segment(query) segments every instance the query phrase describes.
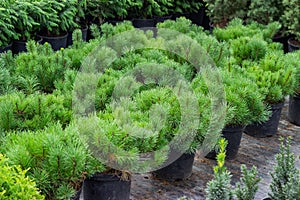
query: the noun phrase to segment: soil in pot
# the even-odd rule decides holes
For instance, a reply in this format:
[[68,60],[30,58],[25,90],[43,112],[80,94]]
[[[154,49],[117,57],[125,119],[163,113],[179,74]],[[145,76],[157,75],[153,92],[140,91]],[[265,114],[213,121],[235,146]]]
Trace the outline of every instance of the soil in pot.
[[288,120],[292,123],[298,126],[300,126],[300,94],[299,94],[295,96],[290,96],[289,99],[289,105],[288,116]]
[[0,53],[4,53],[12,49],[12,44],[10,44],[5,47],[0,47]]
[[273,42],[277,42],[282,44],[283,45],[283,49],[285,53],[288,53],[288,40],[291,36],[289,35],[283,36],[280,32],[276,34],[272,39]]
[[293,39],[295,38],[290,38],[288,41],[288,51],[291,52],[298,50],[300,50],[300,41]]
[[[243,131],[244,131],[244,126],[225,126],[227,127],[223,128],[222,133],[221,133],[223,138],[225,138],[228,142],[226,149],[226,158],[227,160],[231,160],[235,158],[237,156],[241,140]],[[217,155],[216,151],[212,151],[205,156],[205,157],[211,159],[216,159],[216,155]]]
[[[72,36],[73,32],[69,31],[71,32],[68,32],[67,42],[67,46],[69,46],[73,45],[73,41]],[[87,41],[87,39],[88,27],[81,29],[82,35],[82,39],[83,41]]]
[[46,41],[47,42],[50,44],[51,44],[53,50],[56,51],[60,50],[61,48],[65,48],[67,47],[67,43],[68,33],[64,34],[66,35],[55,37],[47,36],[43,36],[39,35],[43,40],[43,45]]
[[268,137],[275,135],[277,132],[278,127],[282,109],[284,105],[284,103],[279,103],[277,104],[272,104],[271,107],[272,114],[271,115],[267,121],[263,123],[256,123],[246,126],[245,130],[244,132],[249,135],[255,137],[259,138]]
[[160,179],[172,181],[174,181],[186,179],[192,174],[192,169],[194,161],[195,155],[196,154],[190,154],[187,153],[183,154],[176,160],[169,165],[158,170],[152,172],[152,174],[156,177]]
[[[12,45],[12,50],[13,54],[17,54],[23,52],[27,52],[27,50],[26,45],[27,41],[14,41]],[[41,44],[43,39],[40,37],[39,36],[37,40],[36,38],[36,42],[39,44]]]
[[121,178],[116,175],[112,174],[96,173],[91,177],[85,180],[83,184],[82,192],[83,194],[82,195],[84,200],[129,200],[130,198],[130,193],[131,181],[122,180]]

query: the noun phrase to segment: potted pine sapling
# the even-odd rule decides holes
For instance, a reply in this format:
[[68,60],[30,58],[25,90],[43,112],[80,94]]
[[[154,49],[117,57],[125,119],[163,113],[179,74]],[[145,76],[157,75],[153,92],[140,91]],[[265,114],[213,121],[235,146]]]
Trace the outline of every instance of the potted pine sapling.
[[214,167],[214,176],[213,180],[209,181],[205,190],[207,194],[206,197],[207,200],[214,200],[218,199],[227,200],[235,199],[242,200],[254,200],[256,193],[258,189],[258,184],[261,179],[257,175],[258,173],[256,168],[254,165],[249,171],[245,165],[242,165],[241,168],[242,177],[241,177],[239,182],[236,183],[236,189],[233,188],[230,182],[232,176],[231,174],[224,165],[226,156],[226,148],[227,142],[224,138],[219,141],[219,152],[216,158],[217,162],[217,166]]
[[[170,69],[166,67],[161,67],[157,64],[148,65],[142,64],[134,72],[134,78],[130,77],[122,81],[129,81],[129,83],[119,83],[115,88],[112,96],[116,99],[116,94],[132,94],[126,90],[130,89],[138,91],[134,97],[132,103],[128,103],[126,99],[121,98],[117,95],[117,99],[123,108],[114,103],[112,108],[107,109],[104,114],[105,118],[101,116],[101,129],[107,130],[94,137],[104,137],[100,134],[108,134],[106,138],[113,138],[108,135],[113,134],[115,139],[112,142],[119,147],[132,153],[122,158],[124,165],[118,161],[117,164],[126,167],[127,171],[150,171],[155,170],[154,174],[158,177],[166,179],[183,179],[191,175],[194,156],[194,152],[198,142],[190,140],[194,137],[184,139],[190,134],[195,134],[184,129],[187,128],[191,131],[193,127],[189,126],[183,127],[180,126],[181,116],[184,111],[187,115],[185,115],[184,124],[189,125],[193,121],[193,109],[189,108],[185,103],[193,105],[193,98],[190,98],[191,95],[185,95],[184,85],[179,92],[176,83],[174,95],[169,87],[153,88],[153,87],[161,84],[157,82],[163,80],[173,85],[172,81],[158,76],[158,74],[162,74],[166,75],[170,73]],[[138,165],[138,161],[133,161],[139,157],[133,154],[142,153],[148,157],[140,158],[146,160]],[[169,166],[169,164],[179,158],[179,163],[174,166]],[[117,162],[112,159],[117,155],[105,159],[111,163]],[[186,106],[180,109],[179,102]],[[102,90],[110,93],[111,89],[106,90]],[[155,160],[153,161],[149,160],[149,156]],[[106,85],[110,88],[111,84],[106,84],[101,87]],[[101,144],[96,147],[102,149]],[[184,144],[189,141],[193,144]],[[172,79],[176,75],[172,74]],[[179,95],[178,100],[175,95]],[[114,110],[111,114],[109,110]],[[82,127],[82,131],[87,130]],[[174,174],[176,170],[180,172]],[[126,155],[125,151],[122,157]],[[114,78],[110,79],[114,82]],[[143,87],[143,83],[147,83]],[[168,169],[164,168],[166,165]],[[171,171],[167,170],[171,168]]]
[[13,39],[17,39],[18,37],[18,35],[15,30],[14,23],[17,19],[16,17],[16,13],[10,6],[10,2],[8,1],[4,1],[0,2],[0,33],[1,31],[0,38],[0,53],[5,52],[9,50],[11,50],[12,42]]
[[23,170],[27,169],[27,175],[35,180],[38,187],[43,195],[48,199],[69,199],[75,196],[77,191],[81,188],[83,182],[86,177],[91,175],[97,171],[101,171],[104,170],[104,166],[95,159],[87,148],[87,145],[80,138],[77,128],[73,125],[68,126],[67,128],[63,129],[60,124],[54,124],[46,128],[46,129],[35,132],[30,131],[16,132],[9,133],[4,139],[1,151],[5,153],[9,159],[11,164],[19,165]]
[[[226,148],[227,155],[227,159],[233,159],[237,156],[240,143],[245,126],[246,126],[254,122],[261,122],[267,120],[269,115],[269,112],[263,102],[264,98],[259,91],[259,89],[255,82],[248,78],[246,78],[239,68],[235,66],[230,66],[230,69],[222,69],[221,71],[226,97],[227,107],[226,111],[225,126],[222,131],[222,137],[228,140],[228,144]],[[199,84],[199,77],[196,77],[193,82],[195,88],[206,88]],[[214,159],[216,155],[216,151],[213,151],[206,155],[207,159],[208,158]]]
[[[17,19],[14,24],[15,30],[18,34],[19,35],[18,40],[14,40],[12,48],[13,53],[16,54],[20,52],[24,52],[27,51],[26,48],[26,42],[30,40],[35,40],[36,34],[40,28],[40,24],[37,21],[39,17],[40,19],[43,15],[47,15],[46,14],[39,6],[39,2],[32,2],[25,0],[20,0],[22,1],[17,1],[13,2],[12,7],[16,12],[16,17]],[[37,38],[38,42],[41,43],[41,38]]]
[[288,41],[288,48],[289,52],[293,51],[298,50],[300,49],[300,22],[299,18],[300,14],[300,2],[296,0],[288,1],[290,0],[282,0],[284,9],[283,16],[283,23],[286,28],[287,26],[287,32],[291,34],[292,36]]
[[211,28],[216,27],[224,28],[228,23],[231,20],[236,17],[238,17],[242,19],[246,16],[246,12],[245,9],[247,6],[247,1],[243,0],[238,2],[231,0],[221,1],[223,0],[204,0],[205,3],[207,3],[207,15],[209,16],[211,25],[210,23]]
[[300,182],[299,184],[300,174],[299,169],[296,168],[295,163],[295,155],[291,151],[291,137],[288,137],[284,144],[284,140],[285,139],[281,138],[280,152],[275,156],[276,162],[274,167],[274,171],[270,172],[272,179],[270,185],[271,190],[269,194],[270,199],[275,200],[279,200],[283,199],[290,200],[300,200]]
[[297,69],[296,76],[298,84],[298,85],[294,94],[289,96],[289,102],[288,119],[290,122],[295,124],[296,125],[300,126],[300,51],[296,51],[287,55],[286,54],[287,60]]
[[43,17],[39,18],[38,22],[41,26],[41,30],[39,35],[43,38],[43,43],[47,42],[52,45],[53,50],[57,51],[61,48],[66,48],[67,44],[67,40],[68,32],[72,27],[76,27],[75,19],[76,13],[76,6],[77,0],[59,1],[43,0],[39,2],[42,10],[46,13]]
[[257,64],[253,63],[252,66],[247,68],[247,75],[255,81],[259,88],[260,93],[264,96],[264,103],[271,108],[272,113],[267,121],[263,123],[254,123],[250,125],[245,128],[245,133],[255,137],[264,137],[271,136],[277,133],[281,112],[284,105],[284,101],[286,96],[294,93],[295,89],[298,85],[296,77],[296,69],[293,64],[288,60],[288,56],[284,55],[282,51],[273,51],[275,52],[270,52],[262,59]]
[[13,165],[9,164],[10,162],[11,161],[2,154],[0,154],[0,183],[1,187],[0,192],[0,198],[3,200],[17,199],[30,200],[34,199],[37,200],[43,200],[46,198],[42,195],[41,195],[39,190],[36,186],[36,184],[33,180],[33,179],[28,177],[27,173],[29,169],[23,169],[19,166],[17,165]]
[[[128,98],[124,98],[110,108],[112,111],[108,109],[99,113],[99,118],[90,117],[85,119],[80,119],[79,130],[87,139],[89,146],[101,161],[103,160],[108,169],[102,173],[94,174],[90,179],[85,181],[83,188],[83,192],[84,198],[93,199],[100,195],[105,199],[129,199],[130,195],[131,175],[132,172],[141,172],[150,171],[152,167],[157,167],[165,161],[168,151],[160,149],[168,142],[165,131],[161,125],[161,118],[162,110],[167,109],[166,105],[161,105],[155,104],[159,97],[157,93],[161,94],[167,91],[154,90],[150,93],[145,91],[140,93],[140,98],[147,98],[145,102],[136,103]],[[96,186],[100,184],[114,184],[107,187],[100,188]],[[153,102],[155,106],[150,110],[141,110],[150,108]],[[165,102],[162,96],[161,103]],[[150,119],[149,115],[154,115]]]

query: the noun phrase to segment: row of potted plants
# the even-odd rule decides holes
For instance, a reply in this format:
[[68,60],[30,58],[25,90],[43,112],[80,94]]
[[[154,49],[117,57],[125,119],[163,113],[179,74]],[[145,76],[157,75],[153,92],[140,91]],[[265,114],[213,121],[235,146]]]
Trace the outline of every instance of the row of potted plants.
[[[94,0],[90,1],[82,0],[58,0],[60,1],[47,0],[37,1],[25,0],[17,1],[12,0],[1,2],[0,6],[1,10],[1,15],[0,28],[1,32],[0,45],[0,52],[5,50],[7,46],[9,49],[14,40],[12,49],[14,53],[26,50],[25,46],[25,42],[31,39],[35,39],[40,42],[42,37],[43,42],[50,42],[54,50],[58,50],[62,47],[64,48],[68,45],[72,44],[72,33],[74,29],[79,28],[83,30],[83,39],[87,38],[87,27],[93,23],[100,24],[109,19],[122,20],[127,18],[130,19],[145,18],[149,17],[170,15],[174,13],[195,12],[199,10],[202,3],[199,1],[178,1],[174,0],[152,1],[137,0],[133,1],[104,1]],[[58,41],[54,40],[54,36]]]
[[[216,1],[212,0],[204,0],[207,4],[207,13],[209,17],[212,24],[211,25],[215,27],[225,27],[233,19],[237,17],[242,19],[247,22],[255,21],[261,24],[267,25],[273,22],[278,22],[280,25],[280,29],[274,36],[273,40],[279,42],[286,43],[285,47],[285,51],[291,51],[295,49],[299,49],[300,43],[299,44],[300,38],[299,31],[300,25],[299,20],[300,10],[300,6],[297,0],[293,1],[283,0],[274,0],[266,2],[255,0],[238,2],[231,0],[222,1],[220,0]],[[291,38],[288,43],[286,41]],[[289,44],[289,47],[286,45]]]
[[[191,64],[202,58],[197,48],[185,45],[189,40],[185,37],[170,38],[172,42],[168,43],[169,36],[162,31],[158,31],[158,38],[153,38],[151,33],[134,29],[129,21],[115,26],[106,24],[101,27],[104,34],[100,37],[95,26],[94,35],[99,37],[87,43],[82,42],[80,29],[74,33],[74,42],[73,47],[54,52],[48,44],[38,45],[33,42],[27,43],[28,53],[23,53],[13,57],[10,52],[1,55],[1,77],[5,78],[0,88],[6,94],[1,96],[0,102],[4,111],[0,119],[1,129],[4,133],[2,153],[6,154],[13,164],[19,164],[25,169],[31,167],[29,174],[35,180],[45,196],[49,199],[53,199],[73,196],[80,187],[86,175],[92,175],[96,171],[111,175],[116,174],[127,181],[127,194],[109,193],[123,196],[118,199],[129,199],[130,177],[126,171],[121,171],[110,167],[112,163],[138,171],[149,169],[149,163],[138,165],[138,154],[160,150],[154,157],[157,165],[163,165],[168,159],[169,149],[164,149],[165,145],[178,138],[187,136],[179,131],[182,127],[180,122],[182,113],[180,103],[184,102],[190,117],[194,117],[195,112],[189,91],[181,84],[171,87],[158,82],[171,83],[157,75],[178,71],[191,85],[196,97],[199,124],[190,124],[194,129],[192,142],[186,146],[177,145],[171,146],[180,152],[192,155],[203,143],[213,113],[210,108],[213,104],[207,83]],[[272,35],[266,36],[270,27],[257,26],[252,34],[236,36],[224,29],[222,35],[227,34],[228,41],[219,42],[216,36],[207,34],[202,28],[191,24],[189,20],[180,18],[175,21],[167,21],[158,25],[159,28],[169,28],[183,33],[204,48],[205,55],[209,54],[215,62],[220,74],[226,95],[226,116],[224,113],[225,127],[222,134],[227,138],[234,136],[235,140],[229,141],[227,149],[229,159],[235,157],[245,126],[269,120],[271,103],[281,103],[286,95],[293,93],[300,84],[296,74],[299,70],[299,61],[296,56],[298,52],[287,54],[283,53],[279,44],[269,42]],[[79,67],[84,63],[89,64],[88,55],[98,46],[100,41],[119,34],[117,46],[110,46],[103,51],[96,52],[94,59],[100,66],[109,60],[109,56],[123,54],[125,50],[113,47],[128,47],[149,44],[160,49],[165,45],[167,52],[155,49],[145,49],[137,51],[128,51],[118,59],[107,69],[96,69],[104,73],[101,77],[95,77],[95,72],[90,70],[78,78],[84,81],[74,84]],[[95,105],[97,118],[90,116],[75,119],[70,115],[76,111],[80,114],[91,114],[90,107],[85,108],[80,104],[71,111],[73,102],[78,98],[84,102],[89,102],[92,97],[86,92],[90,83],[96,83]],[[93,158],[94,153],[86,149],[90,144],[98,148],[103,155],[110,155],[99,162]],[[121,155],[115,154],[118,150],[112,152],[107,143],[122,148]],[[156,133],[148,137],[141,135],[140,130],[152,130]],[[139,86],[135,93],[130,93],[128,85]],[[87,140],[77,135],[92,136],[97,140]],[[186,178],[190,173],[186,173],[182,176],[166,177],[178,179]],[[214,88],[220,87],[218,82],[212,82],[209,87]],[[75,86],[79,95],[74,99],[72,92]],[[217,137],[223,127],[222,125],[214,130]],[[176,54],[170,53],[174,47],[185,47],[177,50]],[[88,180],[83,185],[83,190],[90,188]],[[247,27],[240,24],[241,29],[253,28],[254,24]],[[237,135],[232,134],[237,126],[239,131]],[[95,182],[99,176],[95,175],[90,182]],[[195,118],[188,118],[185,122],[193,122]],[[67,151],[60,151],[64,147],[71,148]],[[180,98],[172,93],[172,89],[176,91]],[[75,142],[70,142],[74,138],[82,138]],[[114,103],[121,96],[119,104]],[[126,109],[116,105],[126,105]],[[125,126],[128,121],[133,126]],[[106,145],[98,141],[107,141]],[[171,74],[173,78],[179,75]],[[63,185],[57,185],[61,180]],[[239,24],[235,20],[232,24]],[[56,147],[52,148],[56,140]],[[83,195],[90,194],[83,191]],[[48,109],[52,107],[61,109]],[[135,71],[130,76],[130,71]],[[237,148],[232,150],[232,145]],[[120,119],[126,119],[126,123]]]

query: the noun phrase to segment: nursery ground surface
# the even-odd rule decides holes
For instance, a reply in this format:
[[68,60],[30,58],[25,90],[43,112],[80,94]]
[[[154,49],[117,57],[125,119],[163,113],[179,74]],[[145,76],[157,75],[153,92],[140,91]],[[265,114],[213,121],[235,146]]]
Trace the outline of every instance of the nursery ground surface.
[[[256,165],[262,180],[259,185],[259,190],[256,195],[255,199],[260,200],[268,196],[269,188],[269,184],[271,181],[271,177],[268,173],[272,171],[275,164],[275,156],[279,151],[280,142],[278,138],[283,137],[291,136],[293,137],[291,150],[297,155],[300,155],[300,128],[288,122],[287,118],[288,106],[288,102],[286,101],[282,113],[278,132],[275,136],[266,138],[254,138],[245,134],[243,136],[237,158],[226,162],[227,167],[233,175],[232,180],[232,184],[239,180],[240,176],[240,165],[245,164],[249,167]],[[213,167],[216,163],[216,161],[203,158],[201,160],[197,154],[196,156],[192,175],[187,180],[170,182],[159,180],[155,178],[150,174],[137,174],[133,175],[131,193],[131,200],[173,200],[184,196],[192,198],[195,200],[200,200],[205,199],[205,191],[206,183],[213,178]],[[300,167],[300,162],[297,160],[297,166]]]

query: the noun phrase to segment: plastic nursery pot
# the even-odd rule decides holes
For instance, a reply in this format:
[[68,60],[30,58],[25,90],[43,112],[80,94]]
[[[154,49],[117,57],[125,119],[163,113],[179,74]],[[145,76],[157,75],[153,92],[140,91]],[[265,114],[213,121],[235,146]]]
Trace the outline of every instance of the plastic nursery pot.
[[182,180],[187,178],[191,176],[192,172],[193,163],[194,163],[195,154],[190,154],[186,153],[182,155],[179,158],[169,165],[158,170],[152,172],[153,175],[158,178],[161,179],[173,181],[176,180]]
[[[12,50],[13,54],[17,54],[23,52],[27,52],[27,50],[26,45],[27,41],[14,41],[12,45]],[[37,37],[39,38],[35,41],[40,44],[41,44],[43,39],[41,37]]]
[[[237,156],[243,132],[245,127],[243,126],[225,126],[222,131],[222,137],[226,139],[228,142],[227,146],[226,147],[226,158],[227,160],[231,160],[233,159]],[[216,159],[216,155],[217,155],[216,151],[211,151],[204,157],[211,159]]]
[[272,104],[271,107],[272,114],[271,115],[267,121],[259,124],[260,123],[256,123],[246,126],[246,127],[244,132],[249,135],[255,137],[259,138],[268,137],[275,135],[277,132],[278,127],[282,109],[284,105],[284,103],[280,103],[276,104]]
[[290,35],[284,36],[283,36],[279,34],[277,35],[275,35],[272,39],[273,42],[281,43],[283,46],[284,53],[288,53],[288,40],[290,37]]
[[172,17],[172,15],[168,15],[170,16],[156,16],[154,17],[155,21],[155,24],[165,22],[163,21],[170,20]]
[[300,50],[300,41],[295,40],[294,38],[290,38],[289,40],[288,38],[288,51],[291,52],[298,50]]
[[288,120],[292,123],[298,126],[300,126],[300,94],[299,94],[295,96],[290,96],[289,99],[289,105],[288,116]]
[[190,13],[176,13],[172,15],[172,19],[175,20],[180,17],[184,17],[188,19],[189,19],[190,15]]
[[76,193],[72,198],[71,196],[71,200],[80,200],[81,190],[83,189],[79,188],[81,189],[77,191]]
[[83,184],[82,192],[83,194],[82,195],[84,200],[129,200],[130,198],[130,193],[131,181],[128,181],[122,180],[117,176],[112,174],[108,174],[96,173],[91,177],[85,180]]
[[0,47],[0,53],[4,53],[12,49],[12,44],[10,44],[4,47]]
[[155,19],[134,19],[133,18],[132,23],[135,28],[144,28],[151,27],[155,27]]
[[[72,37],[73,31],[69,31],[71,32],[68,32],[67,42],[67,46],[69,46],[73,45],[73,41]],[[87,41],[87,37],[88,27],[81,29],[82,35],[82,39],[83,41]]]
[[56,51],[60,50],[61,48],[65,48],[67,47],[67,43],[68,33],[64,34],[66,35],[55,37],[42,36],[38,35],[43,39],[43,45],[46,41],[47,42],[51,45],[53,50]]
[[199,26],[202,26],[203,25],[203,21],[205,13],[205,8],[200,8],[198,12],[192,13],[190,14],[189,19],[193,22],[191,23],[195,24]]

